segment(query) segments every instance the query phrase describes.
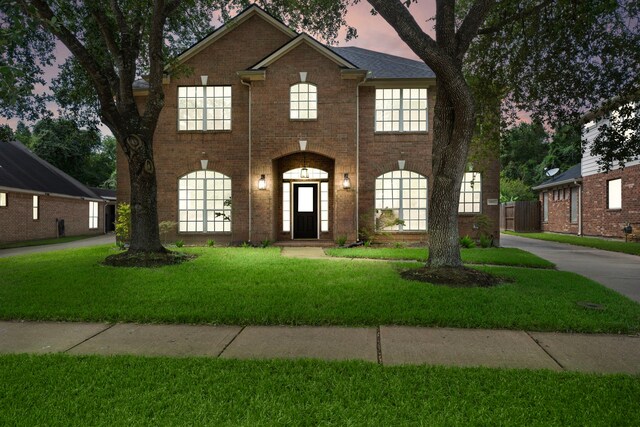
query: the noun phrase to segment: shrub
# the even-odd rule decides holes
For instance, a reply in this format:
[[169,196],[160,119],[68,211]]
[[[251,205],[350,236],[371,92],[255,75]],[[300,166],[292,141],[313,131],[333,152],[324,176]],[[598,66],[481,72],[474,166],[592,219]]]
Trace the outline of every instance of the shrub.
[[481,235],[479,239],[479,243],[482,248],[489,248],[489,247],[493,246],[493,238],[490,236],[485,235]]
[[265,239],[261,241],[261,246],[262,248],[266,248],[270,246],[272,242],[268,239]]
[[387,235],[390,233],[383,231],[389,227],[399,225],[404,225],[404,221],[398,218],[391,209],[377,209],[375,220],[373,219],[371,214],[362,214],[359,218],[359,226],[358,235],[359,239],[369,244],[373,243],[377,235]]
[[252,244],[251,243],[247,241],[243,241],[240,246],[240,247],[245,248],[251,248],[252,246]]
[[397,249],[401,249],[406,247],[406,245],[402,242],[396,242],[394,245],[395,248]]
[[347,240],[347,236],[343,235],[341,236],[340,236],[336,239],[336,243],[337,243],[339,247],[344,247],[345,244]]
[[163,221],[159,223],[159,232],[161,240],[164,244],[166,236],[166,235],[176,228],[177,224],[176,222],[172,221]]
[[208,247],[214,247],[215,245],[215,241],[212,239],[208,239],[206,243]]
[[120,203],[117,207],[117,214],[115,226],[116,240],[118,247],[124,249],[126,243],[129,243],[130,239],[131,221],[131,209],[130,204],[126,203]]
[[176,247],[181,248],[184,246],[184,241],[182,240],[177,240],[175,243]]
[[476,246],[474,240],[469,236],[467,235],[459,239],[460,246],[464,248],[473,248]]

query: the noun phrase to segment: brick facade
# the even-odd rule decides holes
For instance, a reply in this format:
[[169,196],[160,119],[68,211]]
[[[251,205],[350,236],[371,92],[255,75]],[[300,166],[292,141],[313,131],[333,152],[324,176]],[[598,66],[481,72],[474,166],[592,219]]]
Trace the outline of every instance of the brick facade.
[[104,234],[104,208],[105,202],[99,202],[98,225],[97,229],[89,229],[89,201],[73,198],[39,195],[39,220],[33,220],[32,211],[33,193],[7,192],[7,207],[0,207],[0,243],[42,239],[58,237],[57,220],[63,219],[65,224],[65,236]]
[[[622,169],[613,170],[608,173],[597,174],[583,177],[583,235],[618,237],[625,237],[622,228],[629,222],[635,231],[640,230],[640,164]],[[622,183],[622,208],[613,210],[607,209],[607,181],[621,177]]]
[[571,222],[571,188],[580,188],[572,185],[562,185],[564,186],[553,187],[539,193],[539,198],[541,209],[544,209],[543,200],[545,194],[548,198],[548,220],[544,221],[543,211],[540,218],[542,222],[541,229],[544,231],[563,233],[578,234],[579,221]]
[[[200,159],[208,159],[208,169],[229,176],[232,182],[232,233],[171,233],[166,240],[182,239],[191,244],[213,239],[217,242],[277,240],[291,240],[291,233],[282,231],[282,173],[305,165],[329,172],[329,231],[320,235],[321,239],[332,240],[345,235],[351,242],[357,238],[357,223],[360,215],[374,212],[375,180],[381,174],[398,169],[398,160],[406,160],[405,169],[425,175],[431,187],[431,155],[435,82],[420,81],[397,83],[396,88],[406,84],[428,88],[428,132],[378,133],[374,131],[375,101],[375,82],[362,83],[363,78],[345,78],[342,67],[308,43],[301,43],[267,66],[264,80],[251,82],[251,89],[241,81],[238,72],[249,68],[291,40],[291,36],[258,15],[253,15],[184,63],[193,70],[189,77],[173,78],[165,87],[165,106],[161,113],[154,138],[154,153],[158,182],[158,212],[160,221],[178,221],[178,180],[184,175],[200,169]],[[200,86],[202,75],[207,75],[207,85],[230,85],[232,89],[232,118],[231,131],[206,132],[177,130],[177,92],[179,86]],[[300,82],[300,72],[306,72],[306,82],[316,84],[318,95],[317,120],[290,120],[289,115],[289,86]],[[499,173],[497,160],[490,160],[483,171],[483,213],[490,217],[494,225],[494,235],[498,237],[498,206],[487,206],[487,199],[499,199]],[[126,158],[118,149],[118,202],[128,202],[130,193]],[[460,217],[460,234],[472,234],[475,215]],[[392,237],[403,240],[426,240],[427,233],[396,233]],[[266,175],[267,190],[259,190],[257,186],[261,175]],[[345,172],[349,175],[352,189],[343,189],[342,182]],[[307,141],[306,152],[300,150],[300,140]],[[139,97],[139,105],[143,106],[144,98]]]

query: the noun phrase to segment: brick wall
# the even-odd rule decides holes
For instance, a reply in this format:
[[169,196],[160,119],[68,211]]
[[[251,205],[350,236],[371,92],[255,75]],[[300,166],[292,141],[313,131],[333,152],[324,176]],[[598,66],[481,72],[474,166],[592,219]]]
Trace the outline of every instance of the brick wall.
[[41,239],[57,237],[57,226],[56,219],[65,219],[65,236],[102,234],[104,229],[104,202],[99,202],[98,229],[89,229],[89,201],[60,197],[39,195],[39,220],[32,220],[32,213],[33,194],[9,192],[7,197],[8,202],[6,207],[0,207],[0,243]]
[[542,230],[545,231],[561,233],[578,234],[579,230],[578,222],[571,222],[570,218],[571,196],[571,188],[576,186],[565,185],[551,188],[547,190],[548,198],[548,222],[544,221],[543,191],[539,195],[542,224]]
[[[640,164],[623,169],[614,170],[609,172],[583,177],[583,235],[617,237],[624,237],[622,229],[627,223],[631,223],[635,230],[640,229]],[[617,210],[611,210],[607,208],[607,180],[622,178],[622,208]]]

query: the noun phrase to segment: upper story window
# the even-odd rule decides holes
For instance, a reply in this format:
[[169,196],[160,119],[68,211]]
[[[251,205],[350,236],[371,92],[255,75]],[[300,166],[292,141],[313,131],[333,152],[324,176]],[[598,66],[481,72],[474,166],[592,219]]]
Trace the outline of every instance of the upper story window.
[[191,87],[178,87],[178,131],[218,131],[231,130],[231,86],[195,86]]
[[376,89],[376,97],[375,132],[422,132],[427,131],[427,89],[416,89],[406,88],[404,89]]
[[458,213],[481,213],[481,174],[477,172],[465,172],[461,186]]
[[297,120],[313,120],[317,119],[317,87],[310,83],[299,83],[291,86],[290,91],[290,119]]
[[[375,190],[375,197],[376,219],[381,225],[392,224],[383,228],[384,230],[407,231],[425,231],[427,227],[427,178],[413,171],[395,170],[376,177]],[[395,224],[395,219],[402,220],[401,224]]]
[[3,192],[0,192],[0,207],[6,207],[7,205],[7,193]]
[[98,202],[89,201],[89,228],[92,229],[97,229],[98,227]]

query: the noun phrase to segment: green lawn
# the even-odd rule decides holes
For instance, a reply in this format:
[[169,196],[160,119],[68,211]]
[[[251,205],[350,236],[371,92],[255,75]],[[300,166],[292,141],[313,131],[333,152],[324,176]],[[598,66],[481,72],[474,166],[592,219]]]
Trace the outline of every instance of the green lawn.
[[573,235],[567,235],[551,233],[519,233],[507,231],[501,231],[505,234],[529,238],[564,243],[611,251],[620,252],[635,255],[640,255],[640,242],[629,242],[609,240],[591,237],[585,237]]
[[[415,268],[420,264],[294,259],[281,257],[278,249],[222,248],[189,248],[184,251],[200,255],[197,259],[183,264],[155,269],[119,268],[102,266],[99,262],[115,250],[107,245],[0,259],[0,319],[9,319],[233,324],[246,325],[370,325],[388,324],[517,329],[547,331],[617,332],[640,332],[640,305],[579,275],[551,270],[485,266],[477,268],[510,278],[516,282],[489,288],[458,289],[402,280],[398,268]],[[577,305],[578,300],[606,305],[603,311],[588,310]]]
[[[554,268],[554,264],[544,259],[525,251],[514,248],[472,248],[470,249],[461,249],[461,255],[463,262],[471,264],[486,264],[516,266],[538,268]],[[391,260],[409,260],[426,261],[428,254],[428,248],[388,248],[357,247],[355,248],[332,248],[324,250],[328,255],[337,257],[360,258],[386,259]]]
[[7,249],[25,247],[45,245],[57,244],[70,242],[85,239],[91,237],[96,237],[91,235],[84,235],[82,236],[69,236],[57,238],[35,240],[15,242],[10,243],[0,244],[0,249]]
[[434,367],[424,366],[387,367],[361,362],[277,361],[232,361],[198,358],[93,357],[6,355],[0,357],[0,424],[20,426],[47,425],[51,426],[84,425],[106,426],[169,425],[253,426],[268,425],[370,425],[389,426],[412,425],[453,425],[640,426],[640,378],[623,375],[594,375],[540,371]]

